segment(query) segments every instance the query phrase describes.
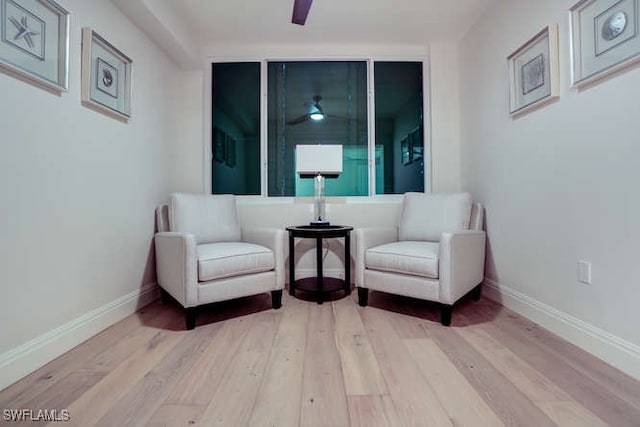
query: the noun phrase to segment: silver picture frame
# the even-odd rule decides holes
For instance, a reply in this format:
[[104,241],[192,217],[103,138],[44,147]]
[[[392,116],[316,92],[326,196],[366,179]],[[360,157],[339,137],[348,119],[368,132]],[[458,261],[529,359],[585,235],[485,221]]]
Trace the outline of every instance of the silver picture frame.
[[509,113],[515,118],[539,108],[559,98],[559,69],[558,32],[557,23],[544,28],[515,51],[507,57],[509,76]]
[[0,0],[0,71],[51,92],[59,95],[68,90],[69,46],[69,13],[63,8],[52,0]]
[[82,31],[82,63],[81,102],[85,106],[119,120],[126,122],[131,118],[131,95],[132,73],[132,60],[90,28],[86,27]]
[[581,0],[570,9],[570,26],[572,59],[571,74],[572,87],[583,88],[625,69],[640,61],[640,0]]

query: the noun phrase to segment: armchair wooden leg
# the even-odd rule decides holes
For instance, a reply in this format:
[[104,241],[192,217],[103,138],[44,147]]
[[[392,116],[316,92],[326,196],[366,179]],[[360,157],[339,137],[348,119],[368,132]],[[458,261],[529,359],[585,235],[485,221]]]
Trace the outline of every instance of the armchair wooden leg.
[[160,288],[160,297],[161,301],[163,304],[167,304],[170,303],[171,299],[171,297],[169,293],[165,290],[162,288]]
[[442,304],[441,305],[441,324],[445,326],[450,326],[451,322],[452,312],[452,305]]
[[472,299],[475,301],[479,301],[481,296],[482,288],[482,284],[478,284],[472,291]]
[[186,329],[188,330],[192,330],[195,328],[196,322],[196,309],[195,307],[191,307],[189,308],[185,308],[184,311],[185,315]]
[[358,297],[359,305],[363,307],[367,306],[368,302],[368,288],[357,287],[358,293]]
[[282,289],[278,290],[271,291],[272,303],[272,307],[273,309],[277,309],[281,308],[282,304],[282,300],[283,290]]

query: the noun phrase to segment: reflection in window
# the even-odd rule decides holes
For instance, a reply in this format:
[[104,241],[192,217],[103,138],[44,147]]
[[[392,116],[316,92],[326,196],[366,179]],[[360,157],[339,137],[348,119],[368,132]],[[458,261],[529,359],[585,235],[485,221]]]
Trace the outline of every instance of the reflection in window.
[[[375,114],[368,110],[368,61],[291,61],[266,63],[266,88],[261,87],[261,62],[216,63],[212,65],[212,193],[259,195],[263,184],[268,196],[313,196],[313,180],[301,179],[295,175],[295,146],[301,144],[343,144],[343,173],[336,179],[326,180],[326,195],[331,196],[365,196],[371,194],[399,194],[409,191],[425,191],[425,167],[423,93],[423,62],[404,62],[374,61],[373,66],[373,95]],[[267,91],[266,114],[261,111],[261,91]],[[266,150],[267,170],[261,171],[261,149]],[[266,141],[261,141],[261,117],[266,120]],[[369,136],[369,123],[375,124],[375,135]],[[375,182],[369,183],[370,172],[375,176]],[[260,182],[266,176],[266,185]]]
[[[422,62],[374,62],[375,89],[375,106],[376,152],[381,146],[384,153],[383,161],[383,194],[398,194],[410,191],[424,191],[424,167],[423,91]],[[376,174],[380,168],[376,167]]]
[[212,71],[212,183],[212,194],[260,195],[260,62],[247,62],[245,63],[214,63]]
[[313,195],[313,180],[296,178],[294,145],[305,144],[343,144],[343,173],[336,179],[327,179],[325,189],[328,196],[369,195],[368,179],[367,70],[366,61],[333,61],[329,62],[269,62],[268,67],[268,196],[304,196]]

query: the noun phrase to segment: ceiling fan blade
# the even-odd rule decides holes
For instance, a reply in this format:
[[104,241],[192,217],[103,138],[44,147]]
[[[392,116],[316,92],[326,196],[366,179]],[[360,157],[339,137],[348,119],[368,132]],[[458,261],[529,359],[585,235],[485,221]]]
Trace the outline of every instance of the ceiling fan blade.
[[332,114],[325,114],[326,117],[334,119],[346,120],[350,120],[349,119],[348,117],[340,116]]
[[305,114],[303,115],[298,117],[287,122],[287,125],[296,125],[304,122],[309,120],[309,114]]
[[300,25],[305,25],[306,20],[313,0],[294,0],[294,3],[292,17],[292,23]]

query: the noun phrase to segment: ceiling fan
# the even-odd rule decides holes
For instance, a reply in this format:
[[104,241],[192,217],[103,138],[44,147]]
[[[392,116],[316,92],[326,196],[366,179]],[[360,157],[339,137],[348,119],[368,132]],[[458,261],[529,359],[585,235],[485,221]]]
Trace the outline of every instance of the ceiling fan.
[[306,20],[313,0],[294,0],[294,3],[292,17],[292,23],[300,25],[305,25]]
[[322,108],[319,103],[322,97],[317,95],[313,97],[313,103],[305,103],[305,105],[309,106],[309,112],[293,119],[287,122],[287,125],[296,125],[300,124],[309,120],[316,121],[320,121],[325,118],[325,114]]

